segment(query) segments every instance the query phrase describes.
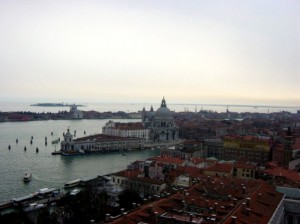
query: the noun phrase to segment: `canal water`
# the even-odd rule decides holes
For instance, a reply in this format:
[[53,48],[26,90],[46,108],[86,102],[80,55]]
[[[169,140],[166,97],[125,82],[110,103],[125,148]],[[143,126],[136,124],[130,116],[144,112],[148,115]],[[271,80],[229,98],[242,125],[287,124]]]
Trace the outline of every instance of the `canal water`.
[[[128,152],[126,156],[122,156],[120,152],[101,154],[92,154],[80,156],[71,156],[51,155],[51,152],[60,149],[60,144],[52,144],[51,141],[58,138],[63,139],[63,133],[66,133],[68,126],[72,134],[76,129],[76,138],[98,133],[101,133],[102,128],[108,120],[52,120],[48,121],[12,122],[4,122],[0,123],[0,203],[11,199],[15,197],[23,196],[36,191],[39,189],[47,187],[63,188],[65,182],[78,178],[93,177],[119,171],[126,168],[129,163],[139,159],[144,159],[158,155],[159,151],[154,150],[132,151]],[[24,183],[22,179],[26,172],[32,172],[32,181],[28,183]],[[122,120],[118,119],[119,122],[133,122],[141,120]],[[47,137],[47,145],[45,145],[45,137]],[[33,137],[33,142],[30,144],[31,137]],[[35,153],[37,147],[39,152]],[[15,140],[18,139],[18,144]],[[26,151],[23,150],[26,146]],[[8,149],[9,145],[11,149]]]

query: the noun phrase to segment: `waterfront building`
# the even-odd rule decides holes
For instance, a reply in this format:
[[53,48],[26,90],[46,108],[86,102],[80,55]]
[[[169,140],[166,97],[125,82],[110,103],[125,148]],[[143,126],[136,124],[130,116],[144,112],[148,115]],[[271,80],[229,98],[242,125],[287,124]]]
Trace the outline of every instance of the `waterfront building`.
[[172,113],[167,106],[165,99],[163,97],[160,108],[156,111],[154,111],[152,105],[150,111],[146,111],[144,107],[142,113],[142,120],[143,126],[149,129],[149,140],[153,141],[154,142],[170,142],[179,140],[179,129],[172,115]]
[[144,140],[148,140],[149,138],[149,129],[145,128],[141,122],[135,122],[125,123],[115,122],[110,120],[110,121],[106,123],[104,127],[102,127],[102,134],[113,136],[128,137],[134,137],[143,138]]
[[112,174],[111,175],[111,179],[113,184],[117,185],[119,187],[126,189],[134,190],[138,192],[139,194],[143,196],[147,196],[156,194],[160,194],[166,187],[165,181],[161,180],[153,179],[145,177],[144,178],[144,174],[141,171],[137,170],[133,170],[129,169],[131,170],[125,170]]
[[75,105],[71,105],[70,107],[70,111],[71,117],[73,119],[83,119],[83,111],[77,109],[77,105],[73,104]]
[[111,136],[100,134],[93,135],[75,139],[73,139],[73,135],[71,134],[69,128],[67,132],[64,136],[64,141],[61,142],[61,150],[68,153],[77,152],[103,152],[107,151],[130,150],[134,150],[143,148],[144,144],[144,140],[142,138],[128,137]]

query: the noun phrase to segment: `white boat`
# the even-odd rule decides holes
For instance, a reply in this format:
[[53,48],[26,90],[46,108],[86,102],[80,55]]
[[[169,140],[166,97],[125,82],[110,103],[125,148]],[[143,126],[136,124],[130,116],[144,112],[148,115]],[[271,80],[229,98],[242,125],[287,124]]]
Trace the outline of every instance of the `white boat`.
[[65,183],[64,187],[67,188],[69,188],[79,185],[81,181],[81,179],[77,179],[70,181],[66,183]]
[[80,190],[75,188],[75,189],[72,190],[70,194],[70,195],[74,195],[73,196],[78,194],[80,191]]
[[25,182],[27,182],[31,181],[32,175],[31,173],[26,173],[23,178],[24,183]]
[[26,212],[34,211],[45,207],[47,206],[44,204],[33,203],[29,204],[26,208],[25,206],[24,210]]

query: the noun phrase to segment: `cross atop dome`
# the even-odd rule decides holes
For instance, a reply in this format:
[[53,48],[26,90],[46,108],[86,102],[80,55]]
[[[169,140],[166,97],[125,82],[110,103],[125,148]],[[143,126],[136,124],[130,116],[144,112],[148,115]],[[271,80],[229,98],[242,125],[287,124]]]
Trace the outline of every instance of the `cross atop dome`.
[[163,97],[161,105],[161,107],[167,107],[166,102],[164,97]]

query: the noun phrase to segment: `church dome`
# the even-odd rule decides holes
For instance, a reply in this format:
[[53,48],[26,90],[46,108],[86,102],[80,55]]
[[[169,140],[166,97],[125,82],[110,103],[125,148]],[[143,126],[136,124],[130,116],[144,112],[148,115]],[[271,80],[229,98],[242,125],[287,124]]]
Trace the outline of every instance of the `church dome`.
[[156,112],[156,113],[155,117],[158,118],[170,118],[172,117],[171,112],[168,108],[167,108],[165,99],[163,98],[161,105],[161,106]]

